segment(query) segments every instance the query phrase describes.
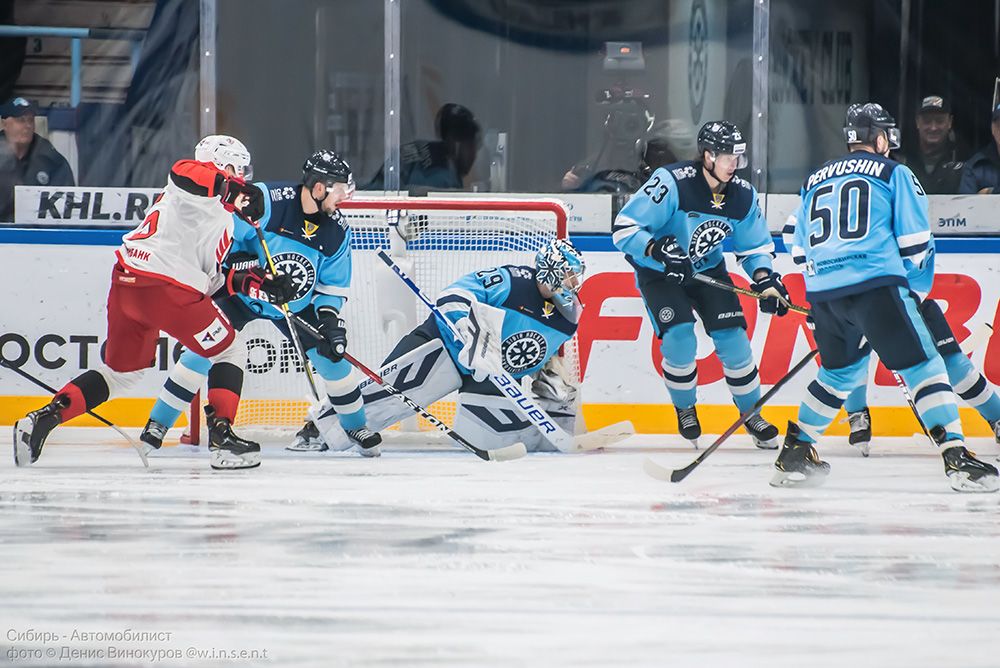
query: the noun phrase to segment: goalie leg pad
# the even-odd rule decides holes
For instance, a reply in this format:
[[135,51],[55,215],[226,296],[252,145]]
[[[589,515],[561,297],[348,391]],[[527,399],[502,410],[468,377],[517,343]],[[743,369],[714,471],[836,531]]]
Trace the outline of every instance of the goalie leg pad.
[[[424,408],[461,387],[461,378],[440,337],[428,339],[416,330],[403,339],[378,372],[383,379]],[[374,431],[380,431],[403,419],[413,415],[413,411],[373,380],[365,379],[359,386],[364,402],[368,428]]]

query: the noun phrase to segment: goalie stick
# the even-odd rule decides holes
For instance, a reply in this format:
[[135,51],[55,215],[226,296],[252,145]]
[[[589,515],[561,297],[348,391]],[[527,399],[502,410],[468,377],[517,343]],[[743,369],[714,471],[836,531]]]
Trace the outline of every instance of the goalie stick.
[[[574,452],[577,448],[572,436],[556,424],[554,420],[534,401],[523,391],[519,383],[505,370],[498,374],[489,377],[497,388],[517,409],[525,417],[561,452]],[[415,283],[388,255],[384,249],[379,249],[377,255],[423,303],[429,308],[437,321],[446,327],[456,340],[462,339],[455,325],[443,315],[434,302],[427,298]]]
[[[518,443],[491,450],[482,449],[474,445],[449,427],[443,422],[386,381],[376,372],[372,370],[344,350],[339,350],[343,358],[388,392],[395,396],[412,410],[432,424],[435,428],[449,436],[454,441],[480,458],[486,461],[506,461],[520,458],[527,454],[526,446],[522,443]],[[323,335],[309,323],[294,313],[289,313],[290,321],[318,340],[323,339]]]
[[[108,420],[90,410],[86,410],[85,412],[107,426],[112,428],[128,441],[131,446],[135,449],[141,460],[145,468],[149,468],[148,458],[141,447],[126,433],[120,428]],[[57,394],[57,390],[20,368],[13,365],[4,357],[0,356],[0,365],[4,366],[8,368],[43,389],[54,395]]]
[[644,471],[653,478],[676,483],[683,480],[754,414],[758,412],[780,389],[787,382],[803,368],[818,354],[818,350],[812,349],[784,376],[780,379],[749,409],[740,415],[739,419],[722,434],[688,466],[672,471],[658,464],[649,458],[645,459],[643,466]]

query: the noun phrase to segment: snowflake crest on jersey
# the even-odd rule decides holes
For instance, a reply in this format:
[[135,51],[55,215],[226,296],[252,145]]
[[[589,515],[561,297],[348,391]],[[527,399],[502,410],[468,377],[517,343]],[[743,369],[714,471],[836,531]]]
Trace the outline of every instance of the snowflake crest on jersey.
[[569,242],[563,239],[554,239],[540,248],[536,255],[536,279],[538,283],[547,287],[553,292],[552,300],[561,307],[567,307],[572,304],[582,285],[582,280],[586,267],[581,253]]

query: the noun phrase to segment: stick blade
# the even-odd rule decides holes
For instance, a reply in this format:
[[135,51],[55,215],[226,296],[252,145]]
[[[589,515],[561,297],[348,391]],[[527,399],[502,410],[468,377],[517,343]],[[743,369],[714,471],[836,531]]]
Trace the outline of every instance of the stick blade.
[[518,459],[526,456],[527,452],[526,446],[521,441],[512,445],[496,449],[488,450],[489,461],[508,461]]
[[636,433],[635,427],[631,422],[626,420],[575,437],[575,441],[579,451],[590,451],[613,445],[628,438]]
[[650,458],[646,457],[643,462],[643,470],[646,474],[655,479],[666,482],[671,480],[671,470],[658,464]]

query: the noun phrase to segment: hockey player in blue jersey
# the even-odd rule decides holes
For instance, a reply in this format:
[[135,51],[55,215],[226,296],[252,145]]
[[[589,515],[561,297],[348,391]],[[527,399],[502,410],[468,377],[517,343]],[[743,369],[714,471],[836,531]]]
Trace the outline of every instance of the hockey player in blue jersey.
[[[746,166],[747,143],[736,126],[726,121],[713,121],[702,125],[697,141],[700,160],[675,163],[658,168],[622,209],[613,224],[613,242],[635,269],[637,285],[661,344],[663,377],[676,411],[680,435],[696,444],[701,431],[695,406],[697,397],[695,310],[709,335],[722,364],[728,388],[741,413],[751,408],[760,397],[760,381],[746,330],[747,324],[737,295],[691,279],[694,272],[733,284],[725,265],[721,243],[730,236],[737,259],[753,283],[752,288],[769,296],[760,302],[760,311],[782,317],[787,313],[788,293],[771,263],[774,247],[753,186],[735,175],[736,170]],[[744,424],[757,448],[777,449],[779,430],[756,413]]]
[[847,112],[844,134],[850,153],[815,170],[805,181],[789,247],[793,259],[803,270],[822,364],[816,379],[809,385],[796,422],[790,422],[771,485],[788,486],[821,482],[829,472],[829,465],[821,460],[813,446],[854,388],[866,381],[870,349],[874,350],[889,369],[897,371],[909,387],[921,419],[942,451],[945,471],[952,488],[958,491],[996,491],[1000,486],[997,469],[975,458],[965,447],[956,401],[945,366],[910,289],[908,266],[924,268],[931,240],[926,195],[910,169],[888,158],[889,151],[900,146],[894,120],[879,104],[853,104]]
[[[991,427],[996,441],[1000,444],[1000,398],[989,382],[962,351],[939,305],[933,300],[926,299],[933,284],[935,252],[933,236],[927,250],[927,258],[922,268],[910,265],[908,277],[910,288],[918,301],[920,313],[932,336],[938,353],[942,356],[950,382],[956,394],[977,411]],[[844,407],[847,412],[850,426],[849,443],[860,450],[864,456],[868,456],[872,431],[870,413],[867,406],[867,382],[862,382],[845,400]]]
[[[565,430],[573,434],[578,378],[562,366],[558,351],[575,333],[582,307],[577,297],[585,269],[582,256],[570,242],[559,239],[547,243],[537,252],[535,267],[507,265],[466,274],[440,293],[436,303],[445,317],[455,323],[462,337],[457,339],[432,317],[401,338],[382,364],[381,376],[420,405],[427,406],[458,390],[458,407],[453,428],[465,438],[486,450],[522,441],[531,452],[555,450],[494,386],[488,378],[503,369],[516,379],[533,375],[532,390],[540,405]],[[361,383],[369,425],[378,431],[412,415],[412,411],[372,381]]]
[[[287,307],[319,330],[326,340],[319,342],[310,337],[300,337],[307,355],[322,379],[329,403],[347,438],[345,446],[357,445],[363,455],[378,456],[381,435],[367,428],[363,403],[351,365],[337,352],[347,347],[345,323],[340,316],[351,283],[351,231],[337,206],[354,193],[354,180],[349,166],[334,151],[317,151],[304,162],[302,183],[255,183],[264,193],[264,210],[259,222],[279,273],[291,275],[296,289]],[[208,375],[221,371],[212,367],[210,361],[186,350],[168,377],[140,439],[153,448],[159,448],[165,433],[192,399]],[[238,331],[254,319],[268,319],[288,337],[288,327],[281,311],[267,300],[266,295],[249,290],[227,289],[216,294],[216,302]],[[260,271],[266,259],[253,227],[237,218],[232,246],[227,260],[230,282],[247,280]],[[316,437],[315,425],[305,427],[289,449],[326,449]],[[242,387],[242,376],[227,386]],[[241,368],[230,366],[229,372],[243,373]]]

